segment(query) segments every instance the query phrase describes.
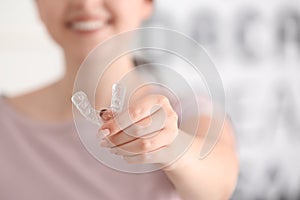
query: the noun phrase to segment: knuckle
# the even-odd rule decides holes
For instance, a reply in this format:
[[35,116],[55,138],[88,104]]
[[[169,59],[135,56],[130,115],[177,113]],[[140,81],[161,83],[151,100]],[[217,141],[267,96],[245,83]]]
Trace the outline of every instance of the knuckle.
[[126,131],[123,131],[126,133],[127,137],[137,137],[137,131],[135,130],[135,126],[131,126],[130,128],[126,129]]
[[178,116],[176,112],[172,110],[173,111],[169,111],[168,113],[168,117],[173,120],[177,120],[176,121],[178,120]]
[[140,147],[142,152],[144,152],[150,149],[152,145],[152,141],[148,139],[147,141],[147,139],[143,139],[142,141],[141,139],[141,146]]
[[133,120],[138,120],[141,116],[143,112],[144,111],[140,108],[132,108],[129,110],[130,116]]
[[179,130],[177,126],[175,126],[171,128],[170,131],[172,135],[177,136]]
[[169,145],[173,143],[176,138],[178,134],[178,129],[174,128],[170,128],[172,129],[169,129],[168,134],[168,136],[166,140],[166,144],[164,145]]
[[172,110],[173,111],[169,111],[167,114],[168,120],[170,120],[170,122],[175,123],[176,123],[176,126],[178,122],[178,118],[179,118],[176,112]]
[[157,102],[159,105],[163,105],[169,103],[169,102],[168,98],[162,95],[157,95]]

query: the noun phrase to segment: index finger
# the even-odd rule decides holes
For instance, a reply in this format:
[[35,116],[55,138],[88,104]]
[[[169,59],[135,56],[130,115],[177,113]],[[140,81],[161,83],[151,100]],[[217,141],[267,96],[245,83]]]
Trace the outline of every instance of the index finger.
[[[108,129],[110,133],[109,136],[114,135],[143,119],[152,115],[158,111],[163,108],[164,111],[170,109],[172,109],[170,105],[169,101],[166,97],[159,95],[149,95],[130,107],[130,108],[116,116],[116,117],[106,122],[102,125],[101,130]],[[165,120],[162,120],[163,124]]]

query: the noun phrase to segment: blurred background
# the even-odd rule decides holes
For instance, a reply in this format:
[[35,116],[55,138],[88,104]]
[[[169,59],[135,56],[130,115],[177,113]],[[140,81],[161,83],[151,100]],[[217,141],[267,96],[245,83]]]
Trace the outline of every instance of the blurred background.
[[[230,0],[226,1],[208,0],[188,0],[182,1],[162,0],[156,2],[156,10],[153,17],[145,26],[154,26],[165,27],[177,30],[193,38],[204,46],[218,69],[224,84],[226,96],[226,108],[235,126],[238,150],[241,167],[238,184],[232,199],[237,200],[300,200],[300,0]],[[63,75],[64,69],[60,49],[51,41],[39,20],[32,0],[1,0],[0,17],[0,94],[14,95],[27,92],[57,79]]]

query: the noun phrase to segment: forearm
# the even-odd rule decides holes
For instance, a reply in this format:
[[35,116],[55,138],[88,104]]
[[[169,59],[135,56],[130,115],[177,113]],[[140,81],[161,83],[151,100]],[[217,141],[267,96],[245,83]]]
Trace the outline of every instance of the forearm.
[[205,159],[199,160],[200,153],[199,152],[203,141],[202,137],[197,137],[192,146],[181,159],[170,168],[166,168],[165,172],[177,190],[184,200],[224,200],[229,198],[235,187],[238,173],[238,163],[231,130],[227,123],[224,127],[218,142],[209,155]]

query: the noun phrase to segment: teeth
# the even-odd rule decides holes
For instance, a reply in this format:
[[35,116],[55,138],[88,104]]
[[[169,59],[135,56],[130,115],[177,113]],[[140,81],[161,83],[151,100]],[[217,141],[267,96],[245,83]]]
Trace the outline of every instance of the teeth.
[[104,22],[96,21],[83,21],[79,22],[76,22],[72,23],[72,29],[82,31],[89,31],[96,30],[104,26]]

